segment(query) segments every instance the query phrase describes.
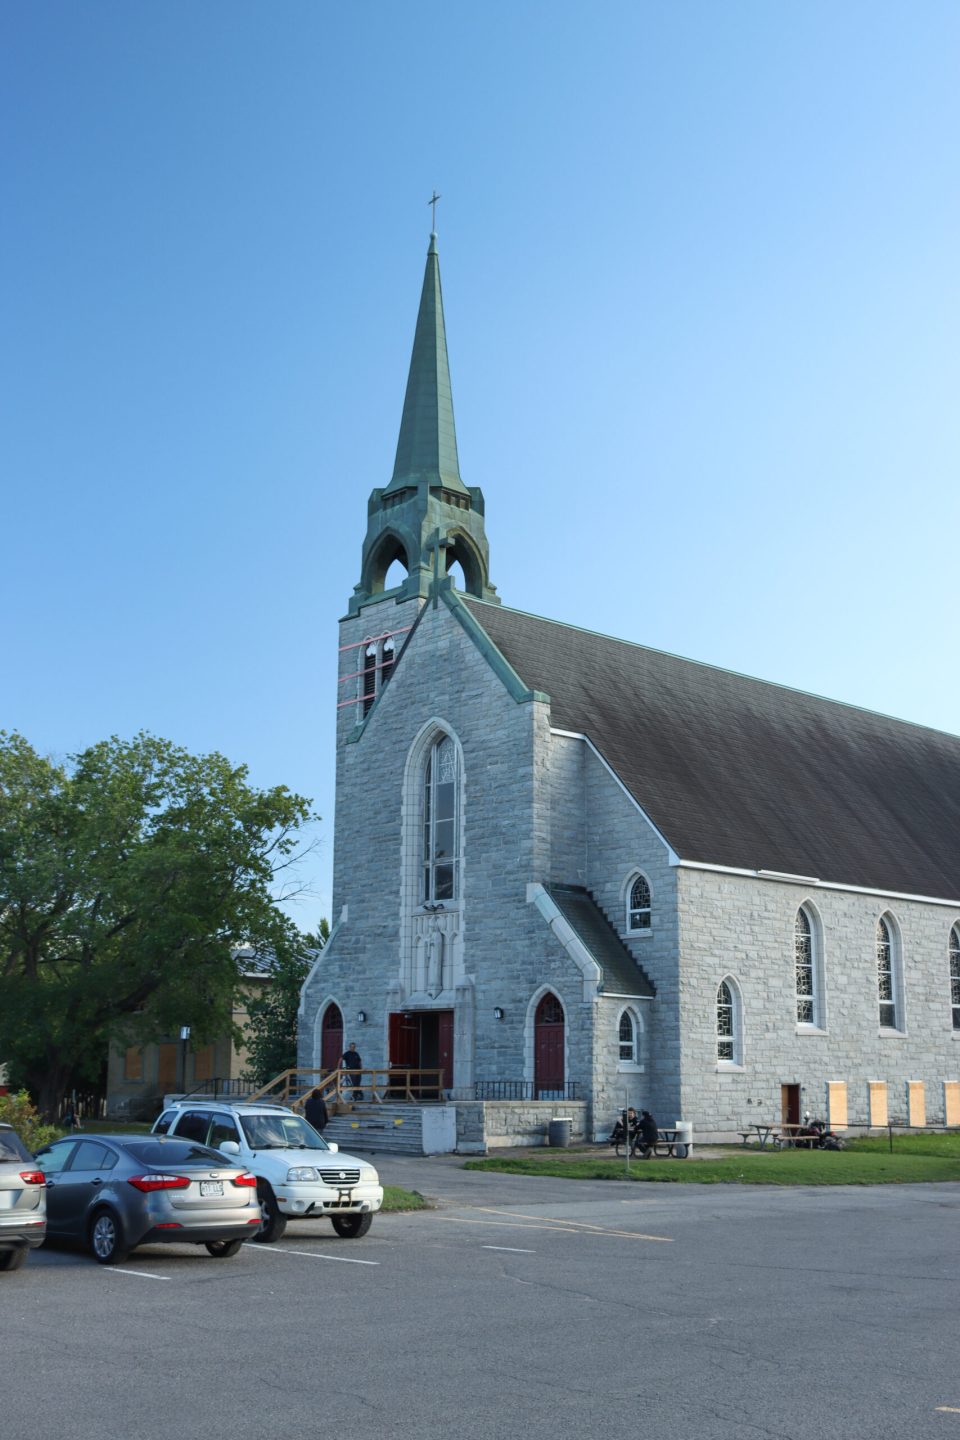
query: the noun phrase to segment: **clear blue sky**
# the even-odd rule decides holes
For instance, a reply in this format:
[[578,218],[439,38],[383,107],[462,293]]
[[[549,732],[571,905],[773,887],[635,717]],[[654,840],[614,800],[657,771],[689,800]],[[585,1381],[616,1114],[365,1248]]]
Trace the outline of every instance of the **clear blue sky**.
[[302,876],[316,894],[294,912],[304,926],[330,910],[336,625],[358,576],[368,492],[391,476],[434,188],[462,475],[485,490],[493,577],[504,603],[942,728],[960,732],[957,343],[960,332],[960,5],[860,0],[585,3],[261,3],[10,0],[0,14],[0,473],[3,479],[3,675],[0,723],[56,755],[141,728],[248,763],[257,783],[283,782],[315,799],[321,845]]

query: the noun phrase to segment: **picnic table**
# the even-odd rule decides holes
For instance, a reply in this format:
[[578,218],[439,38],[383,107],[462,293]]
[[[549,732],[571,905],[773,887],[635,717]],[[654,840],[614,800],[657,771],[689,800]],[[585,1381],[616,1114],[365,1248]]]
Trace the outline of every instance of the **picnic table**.
[[670,1128],[658,1128],[658,1136],[654,1154],[659,1155],[665,1154],[673,1158],[688,1158],[688,1132]]
[[[772,1139],[775,1143],[780,1137],[775,1125],[771,1124],[754,1123],[752,1127],[757,1133],[760,1148],[762,1149],[766,1147],[768,1141]],[[745,1132],[738,1132],[742,1134]]]
[[775,1138],[775,1144],[782,1148],[796,1147],[799,1145],[814,1148],[817,1137],[810,1133],[808,1126],[796,1123],[783,1123],[780,1128],[780,1135]]

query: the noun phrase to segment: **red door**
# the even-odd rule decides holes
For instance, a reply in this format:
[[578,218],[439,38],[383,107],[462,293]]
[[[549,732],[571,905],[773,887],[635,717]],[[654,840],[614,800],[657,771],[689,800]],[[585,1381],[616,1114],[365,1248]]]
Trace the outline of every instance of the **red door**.
[[325,1074],[338,1068],[343,1049],[343,1023],[341,1011],[336,1004],[331,1003],[324,1014],[322,1023],[321,1046],[321,1069]]
[[417,1069],[420,1064],[420,1041],[418,1020],[416,1014],[392,1013],[389,1017],[390,1066]]
[[552,1092],[562,1092],[564,1084],[564,1042],[565,1028],[563,1008],[558,998],[548,992],[540,1001],[535,1016],[535,1097],[540,1098]]
[[440,1081],[445,1090],[453,1086],[454,1021],[454,1011],[439,1011],[438,1044],[438,1065],[444,1070]]

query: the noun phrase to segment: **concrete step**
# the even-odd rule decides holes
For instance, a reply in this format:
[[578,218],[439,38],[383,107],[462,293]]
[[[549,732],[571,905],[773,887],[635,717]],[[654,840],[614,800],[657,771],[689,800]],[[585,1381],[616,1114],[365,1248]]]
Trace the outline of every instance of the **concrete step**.
[[423,1154],[422,1118],[420,1106],[384,1103],[380,1105],[356,1105],[350,1113],[331,1116],[324,1131],[324,1137],[349,1152],[353,1149],[404,1154]]

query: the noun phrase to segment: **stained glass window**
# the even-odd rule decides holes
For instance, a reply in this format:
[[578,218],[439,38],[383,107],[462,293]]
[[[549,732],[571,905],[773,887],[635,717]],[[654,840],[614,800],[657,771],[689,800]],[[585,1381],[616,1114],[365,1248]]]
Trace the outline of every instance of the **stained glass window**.
[[619,1027],[619,1057],[621,1061],[634,1062],[636,1057],[634,1024],[633,1019],[629,1012],[625,1011],[620,1018]]
[[897,1012],[895,986],[893,944],[890,929],[886,921],[882,917],[877,925],[876,946],[879,1007],[879,1021],[882,1028],[897,1029]]
[[638,876],[633,882],[630,892],[628,918],[628,929],[632,931],[651,928],[651,895],[648,881],[642,876]]
[[797,912],[795,924],[795,956],[797,1019],[798,1024],[813,1025],[817,1023],[813,937],[811,922],[805,910],[801,909]]
[[453,742],[448,736],[443,736],[434,743],[428,754],[424,772],[422,811],[423,857],[422,882],[422,903],[426,904],[452,900],[457,897],[458,837],[458,769],[457,752]]
[[735,1019],[733,994],[727,981],[722,981],[718,988],[717,997],[717,1060],[733,1062],[735,1058]]
[[960,1032],[960,925],[951,930],[949,951],[950,957],[951,996],[953,1029]]

